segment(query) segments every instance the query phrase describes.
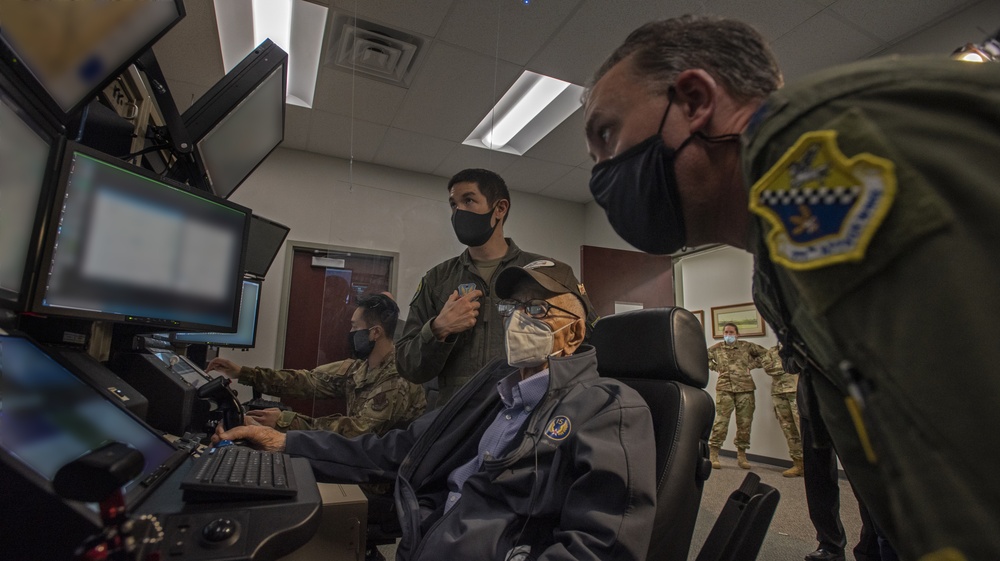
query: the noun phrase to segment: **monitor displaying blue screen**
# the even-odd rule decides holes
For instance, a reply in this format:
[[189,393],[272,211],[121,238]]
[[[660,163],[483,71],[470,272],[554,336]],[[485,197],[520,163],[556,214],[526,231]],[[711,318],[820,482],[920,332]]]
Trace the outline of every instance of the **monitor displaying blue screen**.
[[172,465],[183,459],[183,454],[149,428],[80,379],[30,341],[23,338],[0,334],[0,448],[50,484],[62,466],[110,441],[116,441],[129,445],[142,453],[145,461],[142,473],[125,486],[127,504],[134,502],[140,483],[163,465]]
[[261,286],[259,281],[244,280],[242,293],[239,319],[236,333],[173,333],[173,341],[181,343],[205,344],[223,347],[250,348],[254,346]]
[[159,325],[179,329],[207,329],[231,331],[235,328],[243,273],[244,248],[249,226],[250,209],[149,176],[149,172],[73,143],[68,143],[56,201],[57,218],[46,244],[45,264],[34,310],[41,313]]

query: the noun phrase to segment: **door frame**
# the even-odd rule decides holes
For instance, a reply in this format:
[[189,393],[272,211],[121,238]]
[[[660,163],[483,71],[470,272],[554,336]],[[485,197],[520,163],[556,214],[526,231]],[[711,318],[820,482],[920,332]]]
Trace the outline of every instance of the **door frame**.
[[302,250],[313,251],[317,250],[335,253],[352,253],[370,255],[390,258],[389,283],[389,290],[393,295],[397,295],[399,253],[380,250],[336,245],[298,240],[286,240],[284,244],[284,265],[282,281],[282,289],[279,312],[276,339],[275,364],[278,369],[284,368],[284,359],[287,319],[291,287],[291,279],[295,250]]

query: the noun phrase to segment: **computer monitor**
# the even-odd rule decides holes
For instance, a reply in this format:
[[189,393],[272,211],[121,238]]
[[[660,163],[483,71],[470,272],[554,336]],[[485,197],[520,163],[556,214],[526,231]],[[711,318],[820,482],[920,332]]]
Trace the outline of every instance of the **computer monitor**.
[[250,210],[207,193],[157,177],[153,173],[73,142],[67,142],[55,193],[56,202],[45,241],[41,270],[31,309],[36,313],[133,323],[175,330],[200,330],[233,331],[236,327],[243,274],[244,250],[249,228]]
[[250,231],[247,246],[247,253],[245,266],[247,274],[260,278],[265,277],[276,256],[289,232],[289,227],[259,216],[254,214],[251,219]]
[[154,487],[153,480],[184,460],[187,454],[177,449],[152,429],[123,408],[110,401],[110,397],[84,382],[75,374],[72,365],[55,358],[27,338],[0,333],[0,406],[3,429],[0,433],[0,449],[6,456],[5,461],[40,486],[51,492],[53,479],[62,466],[112,441],[124,443],[141,452],[144,458],[142,473],[124,487],[126,506],[133,505]]
[[20,311],[26,310],[30,289],[38,262],[38,248],[51,194],[50,186],[55,175],[55,163],[62,142],[55,130],[27,99],[21,96],[5,77],[0,76],[0,307]]
[[192,344],[204,344],[221,347],[242,348],[254,348],[261,287],[260,281],[245,279],[243,285],[239,319],[236,333],[173,333],[171,340],[178,343]]
[[265,40],[183,114],[184,125],[194,142],[200,171],[216,195],[227,198],[283,140],[285,108],[287,54],[270,40]]
[[156,1],[98,2],[0,2],[0,59],[17,78],[20,84],[42,100],[48,110],[64,122],[120,74],[143,52],[149,48],[186,14],[181,0],[160,0]]

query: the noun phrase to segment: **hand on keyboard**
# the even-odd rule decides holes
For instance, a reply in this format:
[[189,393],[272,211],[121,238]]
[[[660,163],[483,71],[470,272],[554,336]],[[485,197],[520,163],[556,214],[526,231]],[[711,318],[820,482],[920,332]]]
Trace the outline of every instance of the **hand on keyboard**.
[[277,452],[282,452],[285,447],[286,435],[271,428],[257,425],[253,426],[241,425],[224,432],[220,424],[211,438],[213,446],[224,440],[235,441],[241,440],[245,441],[246,445],[259,450]]

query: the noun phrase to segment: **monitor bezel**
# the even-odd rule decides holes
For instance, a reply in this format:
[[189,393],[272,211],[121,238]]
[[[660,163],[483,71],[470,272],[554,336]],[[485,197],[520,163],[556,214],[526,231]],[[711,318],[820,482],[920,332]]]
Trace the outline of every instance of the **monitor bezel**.
[[[256,214],[251,215],[251,230],[254,220],[276,227],[276,229],[285,231],[278,246],[272,254],[262,275],[256,272],[246,271],[246,274],[256,278],[264,278],[270,269],[282,247],[287,239],[290,232],[290,227]],[[249,255],[250,245],[250,240],[248,236],[247,247],[247,252]]]
[[36,77],[33,72],[19,62],[20,56],[9,43],[0,33],[0,61],[17,79],[21,86],[34,98],[38,99],[48,113],[63,126],[68,125],[76,114],[80,112],[94,97],[122,74],[140,55],[148,50],[186,16],[186,11],[182,0],[166,0],[174,3],[178,12],[177,17],[137,51],[116,67],[94,87],[87,92],[76,104],[65,112]]
[[44,234],[48,229],[48,223],[53,204],[55,188],[54,183],[59,172],[65,141],[59,126],[12,82],[4,74],[0,73],[0,101],[11,107],[22,121],[49,144],[49,152],[30,238],[19,293],[17,298],[9,298],[0,292],[0,308],[9,309],[16,312],[24,312],[29,310],[34,288],[38,278],[44,239]]
[[[262,299],[262,280],[253,278],[244,278],[243,282],[257,285],[257,299],[254,309],[253,330],[250,342],[248,345],[214,342],[210,340],[211,332],[207,333],[174,332],[169,335],[170,342],[176,346],[187,345],[204,345],[224,348],[245,349],[255,348],[260,310],[260,303]],[[180,340],[176,339],[178,335],[193,336],[202,335],[206,336],[205,340],[200,341]],[[238,328],[239,319],[236,327]]]
[[239,313],[238,299],[234,306],[229,326],[210,325],[186,321],[168,320],[156,318],[143,318],[108,312],[45,307],[42,303],[48,278],[48,271],[53,255],[61,211],[61,202],[65,199],[74,153],[79,153],[123,169],[145,178],[244,213],[246,217],[243,228],[241,250],[234,280],[235,288],[234,294],[241,294],[247,242],[252,211],[248,208],[205,191],[162,177],[151,171],[73,141],[66,141],[61,158],[58,177],[54,190],[54,199],[50,211],[50,219],[46,229],[42,255],[33,295],[30,311],[46,316],[72,317],[147,326],[160,330],[179,331],[236,331]]
[[[4,332],[0,331],[0,337],[4,336],[26,340],[29,344],[33,345],[67,371],[79,381],[91,389],[104,400],[116,407],[156,438],[175,450],[153,473],[161,474],[148,484],[144,483],[133,486],[124,497],[126,505],[130,510],[141,504],[166,479],[168,475],[188,458],[190,454],[187,450],[178,447],[165,437],[162,431],[157,430],[130,411],[122,404],[110,398],[105,389],[100,387],[84,376],[80,376],[73,365],[57,353],[51,352],[42,344],[23,333],[16,331]],[[14,456],[3,450],[4,462],[10,469],[16,470],[19,474],[54,496],[59,497],[54,488],[53,483],[16,458],[9,462],[6,458]],[[102,525],[99,513],[82,505],[90,503],[63,499],[65,503],[99,527]]]
[[[189,108],[182,115],[183,123],[191,138],[198,170],[205,182],[216,195],[227,199],[231,197],[246,180],[275,149],[284,142],[284,127],[282,127],[281,138],[248,172],[226,195],[219,194],[214,184],[210,181],[200,146],[203,139],[269,77],[278,67],[282,68],[282,91],[287,93],[288,56],[280,47],[269,39],[266,39],[204,94]],[[282,99],[281,110],[283,124],[286,118],[286,102]],[[250,85],[244,89],[239,86]]]

